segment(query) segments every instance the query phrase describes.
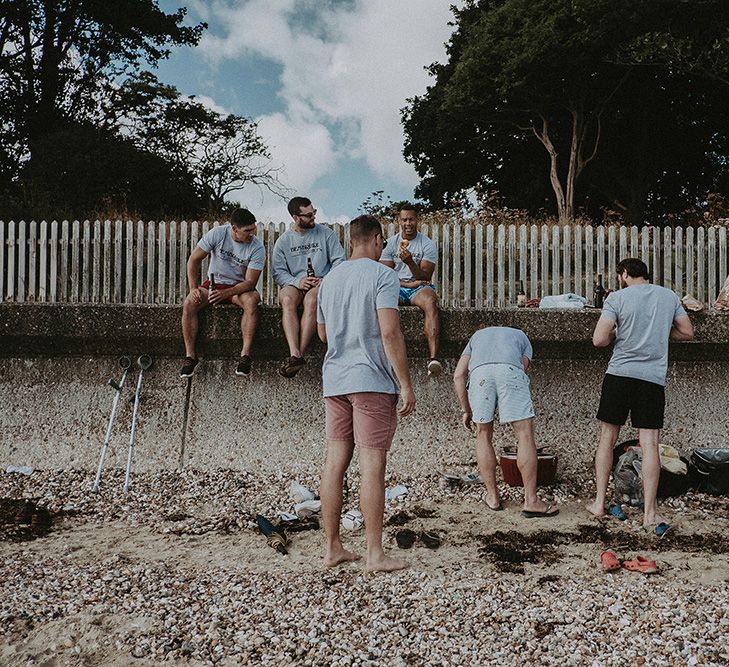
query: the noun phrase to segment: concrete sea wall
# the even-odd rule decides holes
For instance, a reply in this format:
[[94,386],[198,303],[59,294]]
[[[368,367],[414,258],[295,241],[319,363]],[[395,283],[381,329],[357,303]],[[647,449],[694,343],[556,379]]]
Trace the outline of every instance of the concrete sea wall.
[[[278,362],[286,354],[278,308],[262,308],[254,352],[254,370],[246,379],[233,374],[240,346],[239,311],[231,306],[207,310],[201,320],[199,352],[204,360],[190,383],[177,377],[183,353],[179,324],[180,307],[166,306],[5,304],[0,306],[0,467],[15,464],[47,469],[70,468],[95,469],[114,395],[106,380],[121,378],[117,360],[122,353],[135,359],[144,352],[156,360],[145,379],[135,458],[135,470],[172,469],[186,466],[203,469],[234,468],[284,475],[317,473],[323,459],[324,445],[320,368],[324,348],[316,341],[306,367],[292,380],[277,375]],[[394,442],[390,470],[397,475],[419,477],[447,469],[468,469],[474,467],[473,438],[461,427],[451,379],[457,357],[471,333],[483,324],[522,326],[534,344],[535,357],[530,374],[537,411],[536,429],[538,442],[556,449],[560,459],[559,476],[574,482],[590,478],[597,428],[594,417],[609,351],[593,349],[589,340],[599,314],[595,311],[455,310],[443,311],[441,335],[446,373],[438,379],[428,378],[425,369],[426,350],[420,312],[408,307],[401,313],[418,403],[415,415],[401,421]],[[713,313],[692,314],[697,334],[695,343],[671,344],[666,425],[661,441],[683,448],[729,445],[729,316]],[[132,409],[130,400],[139,373],[135,363],[128,379],[111,442],[108,466],[125,466]],[[498,427],[496,434],[497,445],[512,443],[511,431]],[[625,440],[635,431],[624,428]]]

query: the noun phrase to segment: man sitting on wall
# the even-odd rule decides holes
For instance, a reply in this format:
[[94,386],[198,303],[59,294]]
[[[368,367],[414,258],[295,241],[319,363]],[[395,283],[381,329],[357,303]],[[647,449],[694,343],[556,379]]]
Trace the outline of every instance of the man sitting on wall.
[[400,232],[393,237],[389,238],[380,260],[385,265],[395,269],[399,273],[400,285],[400,304],[405,305],[415,305],[424,312],[424,331],[429,348],[428,375],[437,376],[442,373],[442,365],[438,359],[439,339],[439,319],[438,298],[432,280],[433,273],[437,262],[437,248],[432,240],[418,231],[418,213],[414,206],[405,203],[400,209],[398,216]]
[[[334,231],[315,222],[316,211],[309,198],[296,196],[289,201],[288,210],[293,220],[293,226],[278,238],[274,247],[272,262],[273,277],[280,287],[279,302],[282,308],[282,324],[290,355],[281,365],[279,372],[283,377],[293,378],[305,363],[304,355],[316,330],[316,311],[319,286],[323,277],[345,259],[345,252]],[[299,321],[298,307],[303,304],[303,313]]]
[[[228,302],[236,305],[243,310],[241,321],[243,344],[239,361],[235,373],[244,376],[249,374],[251,369],[251,345],[256,329],[260,296],[255,287],[265,262],[265,250],[263,244],[256,236],[256,220],[253,214],[245,209],[236,209],[231,215],[230,224],[215,227],[203,235],[187,262],[187,272],[189,291],[183,306],[182,329],[186,352],[185,362],[180,372],[180,378],[188,378],[192,376],[199,361],[196,352],[196,341],[198,330],[198,312],[208,306]],[[211,256],[207,280],[198,286],[202,262],[207,255]]]

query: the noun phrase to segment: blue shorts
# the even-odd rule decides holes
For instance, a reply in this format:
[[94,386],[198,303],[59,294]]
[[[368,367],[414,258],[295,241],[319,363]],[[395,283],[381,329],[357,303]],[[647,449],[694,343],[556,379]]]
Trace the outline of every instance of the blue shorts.
[[529,385],[530,381],[522,367],[509,364],[484,364],[474,369],[469,376],[468,396],[472,412],[472,420],[476,423],[489,423],[494,420],[495,412],[498,406],[500,424],[509,423],[533,417],[535,416]]
[[426,289],[431,289],[435,290],[435,286],[431,283],[432,284],[423,285],[416,287],[412,288],[400,287],[400,291],[399,296],[401,302],[405,305],[411,305],[411,298],[421,290]]

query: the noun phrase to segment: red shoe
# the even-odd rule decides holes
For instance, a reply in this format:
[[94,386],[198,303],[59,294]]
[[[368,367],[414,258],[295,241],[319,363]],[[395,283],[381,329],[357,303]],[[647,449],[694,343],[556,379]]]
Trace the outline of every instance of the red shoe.
[[620,563],[616,555],[613,551],[606,550],[601,553],[600,558],[604,572],[609,572],[617,570],[621,567]]
[[650,574],[657,573],[658,569],[656,561],[648,559],[639,555],[635,559],[623,562],[623,567],[631,571],[640,572],[644,574]]

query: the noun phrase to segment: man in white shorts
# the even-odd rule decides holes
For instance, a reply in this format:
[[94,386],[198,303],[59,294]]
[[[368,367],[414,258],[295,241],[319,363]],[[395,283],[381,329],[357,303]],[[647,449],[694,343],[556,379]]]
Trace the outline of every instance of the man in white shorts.
[[[386,556],[382,544],[382,529],[385,495],[384,482],[387,458],[399,416],[404,417],[413,411],[415,403],[398,309],[399,282],[396,273],[378,263],[384,242],[380,222],[372,216],[363,215],[350,222],[351,258],[334,268],[322,281],[318,299],[317,325],[320,339],[328,345],[322,371],[326,416],[327,457],[320,484],[323,523],[326,536],[325,566],[331,567],[360,557],[344,548],[340,537],[343,479],[357,444],[361,476],[360,501],[365,523],[367,547],[366,567],[367,571],[391,571],[405,568],[408,562]],[[402,406],[397,410],[398,396],[402,397]]]
[[[180,378],[191,378],[198,363],[196,351],[196,342],[198,330],[198,313],[209,305],[232,303],[242,309],[241,326],[243,343],[236,371],[236,375],[249,375],[251,368],[251,347],[257,324],[260,296],[256,289],[257,282],[265,262],[265,249],[262,243],[256,236],[256,220],[253,214],[245,209],[236,209],[231,215],[230,224],[215,227],[203,235],[187,261],[187,273],[189,292],[183,304],[182,328],[187,357],[180,372]],[[209,254],[211,258],[207,279],[199,286],[199,279],[202,262]]]
[[472,432],[475,423],[477,434],[476,454],[480,473],[486,487],[486,505],[490,510],[499,511],[503,509],[496,480],[497,461],[493,445],[493,421],[498,407],[500,423],[510,423],[518,440],[517,463],[524,485],[524,499],[522,515],[526,518],[552,517],[559,513],[559,509],[542,501],[537,495],[537,468],[538,464],[533,425],[534,411],[526,371],[532,356],[532,347],[524,331],[508,327],[486,327],[474,333],[465,348],[455,370],[454,379],[455,391],[462,409],[462,418],[465,428]]

